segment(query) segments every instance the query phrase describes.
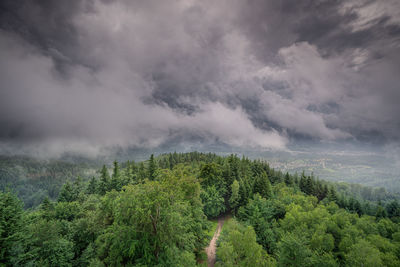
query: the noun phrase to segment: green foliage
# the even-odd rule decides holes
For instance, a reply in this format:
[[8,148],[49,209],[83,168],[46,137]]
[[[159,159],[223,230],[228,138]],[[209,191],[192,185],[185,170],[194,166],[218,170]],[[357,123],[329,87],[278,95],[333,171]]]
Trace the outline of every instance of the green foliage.
[[110,182],[110,188],[108,189],[113,189],[119,191],[121,190],[122,186],[121,176],[120,171],[120,167],[117,161],[114,161],[113,164],[113,171]]
[[209,186],[202,192],[201,197],[202,201],[204,205],[204,213],[207,217],[211,218],[216,217],[225,211],[224,199],[219,193],[215,187],[216,186]]
[[359,242],[350,247],[349,253],[347,254],[346,255],[346,265],[349,266],[356,266],[375,267],[384,266],[381,259],[379,250],[375,248],[368,242],[364,240],[360,240]]
[[291,234],[284,235],[279,243],[279,257],[278,266],[288,266],[301,267],[312,266],[312,252],[308,247],[304,239],[298,236]]
[[[158,262],[167,262],[173,265],[177,264],[183,259],[187,262],[194,262],[194,254],[187,254],[201,248],[204,237],[202,228],[205,223],[201,210],[201,203],[199,198],[200,188],[193,178],[187,178],[177,179],[172,173],[167,173],[161,181],[152,181],[134,186],[130,185],[126,187],[119,193],[117,199],[112,195],[107,194],[104,200],[105,204],[111,201],[113,216],[113,224],[106,229],[104,234],[99,236],[96,243],[99,248],[98,257],[109,266],[118,266],[126,264],[144,264],[153,265]],[[182,256],[177,258],[175,252]],[[174,254],[174,258],[167,256]]]
[[63,186],[60,192],[58,199],[59,202],[71,202],[76,200],[78,196],[78,193],[70,182],[67,181]]
[[218,164],[214,163],[207,163],[202,166],[200,171],[199,178],[201,182],[201,185],[205,188],[212,186],[214,186],[222,195],[226,193],[225,188],[226,190],[226,186],[223,178],[221,175],[221,168]]
[[258,160],[254,161],[234,155],[227,157],[192,152],[183,154],[173,153],[150,158],[147,162],[113,163],[111,178],[105,164],[101,169],[99,176],[86,181],[78,175],[75,180],[68,176],[58,195],[58,202],[53,202],[51,197],[42,196],[37,209],[23,211],[21,202],[11,193],[0,193],[0,266],[196,266],[201,258],[208,238],[206,216],[210,218],[217,217],[223,213],[229,213],[237,217],[224,225],[217,250],[217,266],[399,266],[400,244],[399,205],[397,201],[366,202],[358,195],[344,194],[340,186],[316,179],[312,176],[284,174],[269,167],[267,163]]
[[18,240],[19,236],[19,232],[22,224],[22,205],[15,195],[9,192],[4,193],[0,192],[0,265],[4,264],[6,267],[11,260],[13,247]]
[[98,184],[97,179],[93,176],[90,180],[86,190],[87,195],[88,194],[95,194],[98,190]]
[[264,170],[261,174],[257,176],[255,182],[254,187],[254,191],[255,193],[259,193],[262,197],[267,198],[273,197],[272,196],[272,191],[270,182],[267,174]]
[[275,266],[275,260],[266,253],[256,241],[256,235],[252,227],[248,226],[246,227],[241,225],[234,220],[229,220],[226,224],[220,238],[220,244],[217,253],[218,260],[215,266],[244,266],[242,267],[251,266]]
[[157,172],[156,174],[157,169],[156,160],[155,162],[154,156],[152,153],[149,160],[148,169],[148,177],[150,180],[154,180],[156,178]]
[[0,156],[0,191],[6,191],[10,188],[23,202],[25,208],[35,208],[41,204],[43,200],[47,197],[52,200],[57,199],[61,188],[66,181],[71,181],[80,176],[85,180],[90,175],[94,174],[97,165],[93,163],[89,163],[85,161],[80,161],[76,162],[57,160],[42,160],[25,157],[13,156]]
[[240,186],[237,180],[234,180],[234,181],[231,186],[231,196],[229,200],[229,204],[231,209],[236,213],[236,208],[238,207],[240,198],[239,192],[240,188]]
[[275,218],[278,214],[276,213],[275,204],[271,201],[261,197],[258,193],[252,198],[247,205],[240,208],[238,212],[238,218],[247,224],[252,226],[256,232],[257,236],[257,242],[263,246],[270,253],[276,252],[277,235],[276,222]]
[[110,178],[109,173],[106,166],[104,164],[101,170],[100,183],[99,181],[98,191],[100,195],[104,195],[105,193],[111,189]]

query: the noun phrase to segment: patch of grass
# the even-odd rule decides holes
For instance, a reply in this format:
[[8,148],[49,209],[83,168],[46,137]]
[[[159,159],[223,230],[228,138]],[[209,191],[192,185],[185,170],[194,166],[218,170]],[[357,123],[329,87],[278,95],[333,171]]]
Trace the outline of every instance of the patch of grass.
[[209,222],[209,226],[207,230],[206,231],[206,235],[209,242],[212,238],[217,228],[218,224],[218,220],[216,219],[212,220],[207,221]]

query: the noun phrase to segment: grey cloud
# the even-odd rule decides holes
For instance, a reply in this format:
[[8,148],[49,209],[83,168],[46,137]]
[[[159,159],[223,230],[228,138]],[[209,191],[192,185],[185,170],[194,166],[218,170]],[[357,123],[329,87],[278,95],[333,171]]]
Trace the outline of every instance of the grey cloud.
[[[284,148],[288,141],[303,136],[320,140],[373,139],[398,140],[400,131],[399,110],[397,103],[399,97],[399,22],[396,16],[399,9],[395,1],[285,1],[107,1],[70,1],[60,4],[53,1],[3,1],[0,5],[0,77],[2,81],[0,107],[0,141],[4,147],[25,143],[26,147],[47,146],[50,152],[70,148],[74,150],[84,147],[95,153],[99,146],[126,145],[157,146],[167,141],[194,137],[213,142],[223,142],[233,145]],[[377,14],[370,13],[371,7],[380,10]]]

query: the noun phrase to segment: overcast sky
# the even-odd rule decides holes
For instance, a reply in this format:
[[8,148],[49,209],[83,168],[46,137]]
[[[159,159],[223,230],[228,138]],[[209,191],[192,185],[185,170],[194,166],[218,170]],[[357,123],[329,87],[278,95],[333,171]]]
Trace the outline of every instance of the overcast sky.
[[204,0],[166,0],[160,1],[102,0],[61,1],[45,0],[1,0],[0,6],[0,148],[7,151],[18,149],[27,151],[45,149],[49,152],[71,151],[95,153],[99,147],[118,145],[156,147],[171,140],[221,142],[229,145],[262,148],[283,149],[299,140],[339,142],[346,140],[387,144],[398,143],[400,132],[400,0],[314,0],[253,0]]

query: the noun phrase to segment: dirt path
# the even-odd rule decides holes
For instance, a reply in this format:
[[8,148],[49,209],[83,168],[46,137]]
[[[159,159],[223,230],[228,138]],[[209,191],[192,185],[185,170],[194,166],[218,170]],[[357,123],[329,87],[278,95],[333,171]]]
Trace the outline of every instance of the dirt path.
[[218,219],[218,225],[213,237],[208,247],[206,247],[205,252],[206,250],[208,261],[207,259],[208,267],[213,267],[215,263],[216,259],[216,243],[218,239],[221,232],[222,227],[226,218],[224,217],[222,217]]

